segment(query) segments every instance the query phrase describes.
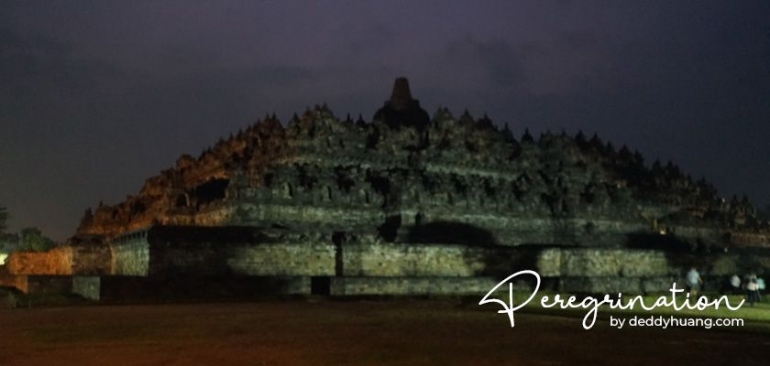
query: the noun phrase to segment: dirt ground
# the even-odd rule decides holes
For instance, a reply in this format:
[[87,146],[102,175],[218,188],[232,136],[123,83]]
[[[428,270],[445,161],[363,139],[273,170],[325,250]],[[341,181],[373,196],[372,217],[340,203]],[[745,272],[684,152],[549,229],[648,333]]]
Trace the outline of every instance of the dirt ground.
[[0,365],[393,365],[726,365],[770,365],[770,335],[745,331],[686,328],[667,329],[653,328],[614,329],[605,321],[600,321],[589,331],[581,327],[582,319],[526,313],[516,313],[516,328],[511,328],[505,315],[497,314],[494,306],[463,305],[458,302],[417,300],[360,301],[293,300],[244,303],[96,306],[0,310]]

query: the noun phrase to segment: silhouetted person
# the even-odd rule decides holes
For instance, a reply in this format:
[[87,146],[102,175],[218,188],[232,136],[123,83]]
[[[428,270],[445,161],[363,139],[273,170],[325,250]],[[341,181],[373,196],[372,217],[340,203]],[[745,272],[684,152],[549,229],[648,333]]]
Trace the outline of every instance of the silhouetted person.
[[747,299],[750,305],[753,306],[755,302],[759,302],[759,290],[756,278],[750,278],[749,281],[746,286],[747,290]]
[[762,302],[762,294],[765,290],[765,279],[761,277],[757,277],[757,301]]
[[730,284],[732,291],[734,295],[740,294],[741,285],[741,281],[740,277],[736,274],[734,274],[730,279]]
[[695,267],[691,267],[691,269],[687,275],[687,280],[689,291],[691,296],[697,296],[701,290],[701,286],[703,282],[701,277],[699,273]]

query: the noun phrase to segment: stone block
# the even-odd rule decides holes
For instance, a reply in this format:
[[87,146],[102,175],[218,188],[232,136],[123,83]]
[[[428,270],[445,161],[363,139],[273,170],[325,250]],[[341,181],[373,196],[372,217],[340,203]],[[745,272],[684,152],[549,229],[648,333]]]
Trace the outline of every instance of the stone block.
[[101,278],[98,276],[74,276],[72,279],[72,293],[77,294],[88,300],[99,301],[101,297]]
[[385,295],[401,295],[414,296],[437,295],[475,295],[482,296],[492,289],[498,281],[489,277],[367,277],[332,277],[331,282],[331,295],[338,296]]

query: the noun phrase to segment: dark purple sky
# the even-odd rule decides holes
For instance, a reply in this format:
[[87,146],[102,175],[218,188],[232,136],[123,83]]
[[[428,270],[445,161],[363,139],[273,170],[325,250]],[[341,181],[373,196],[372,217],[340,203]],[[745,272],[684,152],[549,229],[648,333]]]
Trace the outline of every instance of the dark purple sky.
[[430,113],[445,105],[458,117],[466,107],[476,118],[486,113],[497,123],[508,123],[519,138],[525,129],[597,133],[606,141],[640,150],[648,161],[671,159],[696,178],[704,176],[726,196],[745,193],[759,207],[770,203],[770,3],[766,1],[338,1],[5,1],[0,2],[0,203],[11,212],[10,230],[36,225],[58,240],[72,235],[84,209],[101,201],[112,204],[138,192],[144,180],[173,165],[180,153],[197,154],[220,139],[273,111],[284,121],[309,106],[326,102],[339,117],[361,113],[368,120],[389,95],[394,77],[408,76],[415,96]]

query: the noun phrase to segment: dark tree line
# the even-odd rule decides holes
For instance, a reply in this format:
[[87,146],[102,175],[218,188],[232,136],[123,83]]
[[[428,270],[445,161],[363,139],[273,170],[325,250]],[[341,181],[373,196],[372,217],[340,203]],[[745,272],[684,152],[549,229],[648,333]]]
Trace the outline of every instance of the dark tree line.
[[7,210],[4,206],[0,206],[0,248],[5,247],[6,250],[23,251],[46,251],[54,246],[53,240],[45,236],[40,229],[33,227],[24,228],[17,234],[6,233],[7,225],[9,214]]

